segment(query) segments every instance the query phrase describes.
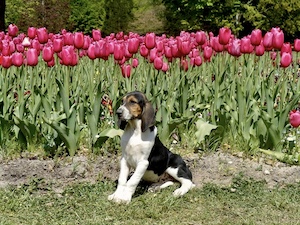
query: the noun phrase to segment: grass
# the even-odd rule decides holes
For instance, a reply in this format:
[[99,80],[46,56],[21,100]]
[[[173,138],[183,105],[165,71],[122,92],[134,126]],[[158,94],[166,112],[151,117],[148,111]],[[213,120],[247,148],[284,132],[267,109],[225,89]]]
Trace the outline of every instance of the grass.
[[119,205],[107,201],[107,197],[115,188],[114,182],[103,181],[95,184],[85,183],[67,186],[62,193],[55,193],[50,186],[40,181],[33,182],[29,185],[18,188],[0,189],[0,225],[17,224],[115,224],[144,224],[165,224],[262,224],[300,224],[300,183],[271,190],[266,187],[264,182],[259,182],[239,177],[234,180],[232,186],[223,188],[213,184],[207,184],[200,188],[196,188],[181,198],[173,198],[172,193],[176,186],[157,193],[148,193],[140,186],[130,205]]

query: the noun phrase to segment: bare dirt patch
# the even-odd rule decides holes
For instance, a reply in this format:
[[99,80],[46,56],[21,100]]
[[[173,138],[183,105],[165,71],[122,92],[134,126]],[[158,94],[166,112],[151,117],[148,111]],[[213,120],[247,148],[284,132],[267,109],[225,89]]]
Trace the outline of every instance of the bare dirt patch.
[[[86,182],[94,183],[98,181],[106,179],[114,181],[117,179],[119,170],[119,157],[115,156],[101,156],[95,157],[77,156],[72,158],[66,158],[55,161],[51,159],[44,160],[33,158],[20,158],[12,160],[0,160],[0,188],[2,187],[27,185],[35,179],[43,180],[44,184],[49,185],[58,192],[62,192],[65,186],[73,183]],[[269,163],[267,159],[260,159],[256,160],[235,156],[231,154],[219,151],[202,156],[195,154],[191,156],[184,157],[192,171],[195,183],[199,187],[206,183],[214,183],[218,185],[225,186],[230,185],[233,178],[241,174],[247,178],[252,178],[255,180],[264,180],[270,188],[296,183],[300,182],[300,166],[291,166],[283,163],[271,161]]]

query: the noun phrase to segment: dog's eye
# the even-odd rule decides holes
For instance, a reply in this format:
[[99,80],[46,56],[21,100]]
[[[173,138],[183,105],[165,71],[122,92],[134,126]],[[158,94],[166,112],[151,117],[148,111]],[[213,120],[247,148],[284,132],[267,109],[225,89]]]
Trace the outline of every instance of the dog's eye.
[[136,104],[137,102],[133,100],[130,100],[131,105],[132,104]]

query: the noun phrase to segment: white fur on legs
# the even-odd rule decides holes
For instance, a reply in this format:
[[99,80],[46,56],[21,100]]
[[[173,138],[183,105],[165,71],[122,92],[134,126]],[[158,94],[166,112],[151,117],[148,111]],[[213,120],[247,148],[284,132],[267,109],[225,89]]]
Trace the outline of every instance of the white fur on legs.
[[181,196],[185,194],[194,187],[195,187],[195,184],[190,180],[182,177],[178,177],[178,168],[173,168],[169,167],[166,171],[168,174],[181,183],[181,187],[175,190],[173,193],[174,196]]

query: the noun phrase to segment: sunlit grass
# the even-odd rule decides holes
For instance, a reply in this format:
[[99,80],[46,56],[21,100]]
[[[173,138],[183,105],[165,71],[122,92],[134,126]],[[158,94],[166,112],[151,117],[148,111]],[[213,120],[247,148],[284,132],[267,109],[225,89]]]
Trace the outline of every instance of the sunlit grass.
[[156,193],[149,193],[140,188],[129,205],[119,205],[107,201],[107,197],[115,188],[113,182],[99,182],[95,184],[85,183],[66,187],[62,193],[55,193],[50,185],[36,183],[19,188],[5,189],[0,189],[0,224],[300,224],[300,184],[271,190],[266,188],[264,183],[237,177],[231,186],[224,188],[208,183],[201,188],[197,188],[180,198],[173,198],[172,193],[175,187]]

